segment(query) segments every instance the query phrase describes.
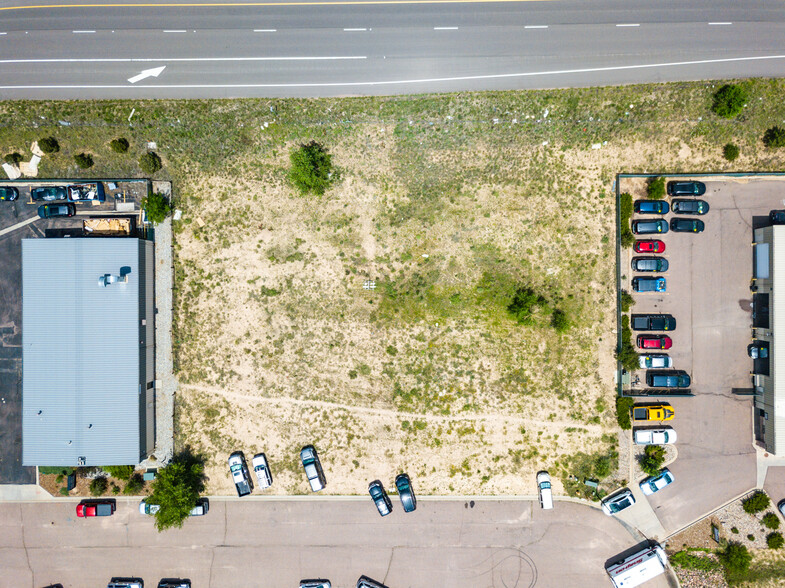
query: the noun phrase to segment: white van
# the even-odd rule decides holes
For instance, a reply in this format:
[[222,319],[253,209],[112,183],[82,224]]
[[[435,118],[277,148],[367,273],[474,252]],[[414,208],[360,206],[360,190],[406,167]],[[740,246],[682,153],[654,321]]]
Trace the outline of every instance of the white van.
[[539,493],[540,504],[543,509],[553,509],[553,504],[551,484],[549,475],[547,471],[542,471],[537,474],[537,482]]
[[664,573],[667,562],[667,557],[665,552],[658,544],[633,554],[622,560],[611,565],[606,569],[614,586],[618,588],[634,588],[655,577]]

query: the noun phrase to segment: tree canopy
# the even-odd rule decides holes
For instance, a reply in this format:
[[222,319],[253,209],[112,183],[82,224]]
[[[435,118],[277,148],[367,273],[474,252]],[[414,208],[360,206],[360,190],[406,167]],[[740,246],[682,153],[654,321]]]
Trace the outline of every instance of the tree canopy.
[[204,489],[204,460],[202,456],[191,453],[190,448],[186,449],[175,455],[165,467],[158,470],[156,477],[152,484],[152,493],[147,499],[148,504],[156,504],[161,507],[155,515],[155,524],[159,532],[171,527],[181,527],[198,500]]

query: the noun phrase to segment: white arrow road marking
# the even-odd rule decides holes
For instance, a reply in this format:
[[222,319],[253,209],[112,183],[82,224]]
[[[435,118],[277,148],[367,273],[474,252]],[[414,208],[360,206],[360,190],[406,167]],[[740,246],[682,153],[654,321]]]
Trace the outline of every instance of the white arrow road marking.
[[149,77],[158,77],[162,73],[166,66],[159,66],[161,67],[144,70],[139,74],[128,79],[131,84],[135,83]]

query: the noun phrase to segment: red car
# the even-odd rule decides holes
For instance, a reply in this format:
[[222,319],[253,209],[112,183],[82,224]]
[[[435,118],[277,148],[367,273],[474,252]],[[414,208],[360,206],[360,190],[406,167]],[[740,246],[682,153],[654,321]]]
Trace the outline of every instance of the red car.
[[661,335],[656,336],[650,335],[639,335],[637,338],[637,344],[640,349],[670,349],[672,346],[672,341],[669,336]]
[[665,245],[662,241],[658,240],[637,240],[634,245],[634,251],[638,253],[661,253],[665,251]]
[[77,517],[111,516],[115,512],[116,506],[113,501],[99,501],[84,501],[79,503],[76,507],[76,513]]

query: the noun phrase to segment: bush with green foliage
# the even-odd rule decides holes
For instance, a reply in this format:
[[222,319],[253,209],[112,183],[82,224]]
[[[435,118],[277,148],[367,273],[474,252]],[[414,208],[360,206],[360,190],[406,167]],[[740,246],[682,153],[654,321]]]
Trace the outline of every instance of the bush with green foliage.
[[87,169],[93,166],[94,162],[93,157],[89,154],[85,153],[82,153],[74,155],[74,160],[78,167],[82,169]]
[[116,484],[112,483],[111,487],[111,491],[113,495],[116,495],[120,493],[121,491],[119,487]]
[[666,194],[665,177],[656,177],[654,178],[650,178],[647,185],[647,196],[649,199],[660,200],[664,198]]
[[38,466],[39,474],[45,475],[50,474],[61,474],[67,476],[74,472],[74,468],[70,467],[58,466]]
[[631,410],[634,403],[634,399],[630,397],[616,397],[616,415],[618,424],[622,430],[629,430],[632,428],[631,421]]
[[777,125],[766,130],[762,139],[765,146],[771,148],[777,148],[785,146],[785,129]]
[[538,294],[532,289],[528,287],[519,287],[516,291],[511,302],[507,308],[508,311],[519,324],[530,325],[534,324],[535,314],[537,310],[546,306],[546,301],[544,297]]
[[723,156],[727,161],[731,162],[737,159],[739,156],[740,151],[738,146],[732,143],[727,143],[723,148]]
[[640,466],[643,472],[651,476],[659,474],[665,460],[665,451],[664,447],[656,445],[647,445],[645,448],[644,453],[640,458]]
[[768,534],[766,538],[767,546],[772,549],[778,549],[782,548],[785,544],[785,539],[780,532],[773,532]]
[[289,179],[302,194],[313,193],[319,195],[323,195],[333,181],[334,171],[331,156],[322,145],[315,141],[300,145],[298,149],[293,149],[290,154],[291,168],[289,172]]
[[59,490],[60,495],[65,496],[69,496],[70,494],[69,489],[68,491],[67,487],[61,487]]
[[635,303],[635,299],[630,293],[625,290],[622,290],[620,295],[621,303],[621,311],[624,313],[629,312],[631,308]]
[[127,495],[136,495],[140,493],[144,488],[145,484],[143,477],[140,473],[133,473],[128,480],[124,489],[123,488],[123,493]]
[[734,84],[726,84],[717,90],[714,95],[711,110],[719,116],[726,118],[732,118],[739,114],[743,109],[747,101],[747,93],[741,86]]
[[776,514],[772,512],[768,512],[762,517],[761,521],[764,526],[770,529],[774,530],[779,528],[780,524],[779,518]]
[[128,480],[134,472],[134,465],[117,465],[115,466],[102,466],[100,469],[104,471],[112,477],[117,479],[124,480]]
[[60,147],[56,137],[45,137],[39,140],[38,141],[38,145],[42,152],[46,154],[52,154],[60,151]]
[[754,514],[763,511],[770,506],[770,500],[768,496],[765,492],[758,490],[750,496],[742,501],[744,511],[750,514]]
[[203,457],[191,453],[189,447],[175,455],[165,467],[158,470],[156,478],[152,483],[152,493],[147,500],[150,503],[160,505],[160,509],[155,515],[156,528],[160,531],[170,527],[181,527],[199,498],[200,494],[204,489],[205,478]]
[[142,206],[145,211],[147,219],[154,224],[158,224],[162,222],[168,217],[171,212],[171,204],[169,200],[165,195],[158,193],[154,193],[149,196],[143,198],[141,202]]
[[4,158],[5,162],[11,165],[17,165],[25,159],[21,154],[17,152],[7,154]]
[[621,347],[616,350],[616,358],[621,364],[624,370],[628,372],[632,372],[639,369],[639,356],[632,342],[633,335],[630,326],[630,320],[628,315],[622,315],[621,320]]
[[625,192],[625,193],[620,194],[620,239],[622,247],[631,247],[635,240],[634,234],[632,232],[630,222],[633,211],[633,203],[631,194]]
[[557,332],[562,333],[566,332],[570,326],[570,322],[565,312],[559,309],[555,309],[551,316],[551,325]]
[[668,558],[671,564],[681,568],[702,571],[712,571],[720,568],[720,563],[715,560],[705,557],[694,555],[688,551],[684,550],[673,554]]
[[748,570],[752,560],[752,556],[746,546],[738,542],[732,541],[727,544],[724,551],[718,552],[719,559],[726,571],[733,573],[741,573]]
[[90,491],[93,496],[101,496],[107,491],[108,487],[108,482],[107,478],[103,476],[100,476],[93,479],[90,484]]
[[114,139],[110,142],[110,147],[113,152],[118,153],[126,153],[128,150],[130,145],[128,140],[122,137]]
[[151,175],[162,169],[162,162],[157,153],[151,151],[144,154],[140,157],[139,164],[143,172]]

